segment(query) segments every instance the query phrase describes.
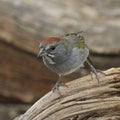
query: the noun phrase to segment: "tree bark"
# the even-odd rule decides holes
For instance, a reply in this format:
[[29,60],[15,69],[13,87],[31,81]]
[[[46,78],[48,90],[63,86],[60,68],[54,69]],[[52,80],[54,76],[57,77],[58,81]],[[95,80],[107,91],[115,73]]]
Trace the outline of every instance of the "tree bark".
[[99,85],[94,75],[93,80],[92,80],[90,75],[74,80],[66,84],[68,87],[61,86],[59,90],[60,91],[55,91],[54,93],[51,91],[44,96],[39,100],[30,108],[22,115],[19,117],[15,118],[15,120],[88,120],[86,119],[93,120],[119,120],[120,118],[120,68],[113,68],[103,72],[107,75],[104,75],[98,72],[98,74],[100,81]]

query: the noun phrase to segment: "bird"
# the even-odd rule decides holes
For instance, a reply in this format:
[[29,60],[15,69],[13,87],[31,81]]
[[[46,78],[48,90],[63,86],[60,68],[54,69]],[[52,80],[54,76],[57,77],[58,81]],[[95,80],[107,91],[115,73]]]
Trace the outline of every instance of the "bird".
[[85,39],[81,32],[75,32],[77,33],[73,33],[67,34],[61,37],[51,37],[42,41],[41,42],[39,45],[39,50],[38,57],[42,57],[43,61],[43,62],[49,69],[58,74],[59,77],[57,81],[52,90],[54,92],[55,90],[59,90],[59,86],[63,85],[61,81],[63,77],[72,73],[76,71],[80,68],[83,67],[85,62],[90,66],[92,73],[94,73],[99,83],[99,78],[97,74],[97,70],[95,68],[91,63],[89,59],[89,49],[86,43],[85,44]]

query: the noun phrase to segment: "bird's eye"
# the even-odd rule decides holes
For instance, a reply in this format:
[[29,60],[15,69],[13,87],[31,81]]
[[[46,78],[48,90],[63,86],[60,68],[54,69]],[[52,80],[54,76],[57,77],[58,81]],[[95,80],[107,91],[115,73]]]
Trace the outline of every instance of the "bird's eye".
[[50,50],[55,50],[56,48],[57,47],[54,46],[50,47]]

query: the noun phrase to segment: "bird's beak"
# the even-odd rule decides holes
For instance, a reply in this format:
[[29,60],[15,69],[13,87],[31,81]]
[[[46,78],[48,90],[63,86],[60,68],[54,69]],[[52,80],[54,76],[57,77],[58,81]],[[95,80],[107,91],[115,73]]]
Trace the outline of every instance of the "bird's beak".
[[47,55],[47,54],[42,47],[39,52],[37,57],[39,57],[42,56],[40,57]]

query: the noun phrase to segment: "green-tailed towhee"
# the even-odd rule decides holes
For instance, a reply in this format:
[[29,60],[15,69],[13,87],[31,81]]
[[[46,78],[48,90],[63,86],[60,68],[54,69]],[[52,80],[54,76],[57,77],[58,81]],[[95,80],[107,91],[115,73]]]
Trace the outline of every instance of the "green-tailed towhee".
[[93,73],[95,73],[97,80],[99,81],[96,70],[93,66],[88,59],[89,54],[89,50],[86,44],[85,43],[83,35],[82,36],[81,32],[76,33],[66,34],[65,36],[58,38],[60,37],[52,37],[42,41],[39,46],[40,52],[39,50],[38,57],[41,56],[43,59],[44,64],[50,69],[55,72],[59,75],[59,78],[53,89],[53,92],[56,88],[57,90],[61,84],[61,80],[62,76],[68,75],[68,74],[72,73],[78,69],[83,66],[84,62],[87,62],[89,66],[90,66]]

